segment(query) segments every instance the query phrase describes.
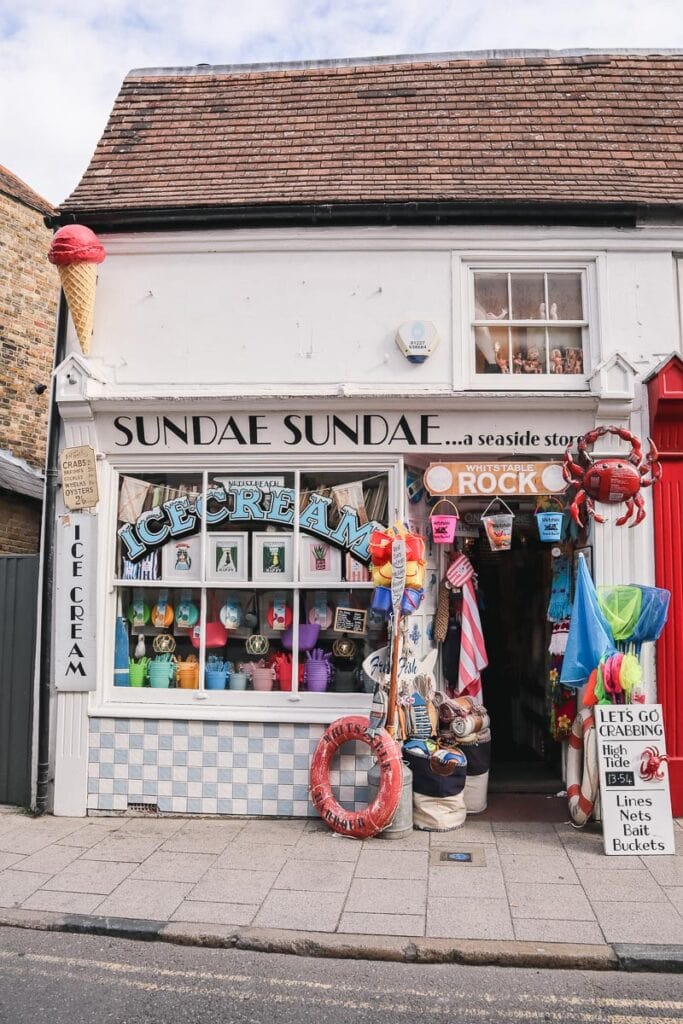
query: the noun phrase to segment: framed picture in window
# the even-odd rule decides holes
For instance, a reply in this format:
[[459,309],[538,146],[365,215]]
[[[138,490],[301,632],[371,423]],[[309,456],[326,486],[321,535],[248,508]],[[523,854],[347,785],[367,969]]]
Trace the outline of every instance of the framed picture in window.
[[252,580],[256,582],[271,582],[275,584],[279,582],[292,582],[294,578],[293,565],[293,535],[286,533],[252,533]]
[[200,569],[201,537],[198,535],[175,538],[166,543],[162,549],[162,579],[180,582],[195,581],[200,580]]
[[214,582],[246,582],[248,578],[248,534],[244,532],[226,532],[207,534],[207,552],[206,579]]
[[320,538],[302,534],[300,538],[299,560],[300,580],[307,583],[326,582],[341,582],[341,551]]

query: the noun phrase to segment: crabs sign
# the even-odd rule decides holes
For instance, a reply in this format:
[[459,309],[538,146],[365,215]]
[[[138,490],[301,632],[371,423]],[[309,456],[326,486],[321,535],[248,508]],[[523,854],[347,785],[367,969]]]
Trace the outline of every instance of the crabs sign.
[[[605,426],[593,430],[578,438],[578,461],[574,460],[571,453],[572,443],[566,448],[563,461],[564,478],[577,490],[569,510],[571,515],[580,528],[585,525],[580,518],[581,506],[585,504],[588,514],[600,523],[605,523],[605,517],[596,512],[594,502],[598,501],[609,504],[626,503],[626,512],[615,521],[617,526],[623,525],[635,514],[635,519],[629,526],[638,525],[645,517],[644,499],[640,493],[640,488],[650,486],[661,478],[661,467],[657,450],[651,439],[649,454],[644,459],[640,439],[625,429],[614,426]],[[623,455],[612,455],[596,458],[587,449],[605,434],[612,434],[631,444],[631,450]]]

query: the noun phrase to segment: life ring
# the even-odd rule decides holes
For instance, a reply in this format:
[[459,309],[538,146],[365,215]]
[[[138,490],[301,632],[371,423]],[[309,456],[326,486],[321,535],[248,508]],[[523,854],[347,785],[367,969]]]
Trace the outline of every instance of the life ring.
[[599,787],[599,779],[597,759],[597,745],[595,741],[595,721],[592,708],[584,708],[575,717],[570,735],[567,759],[567,794],[571,816],[575,825],[581,827],[587,824],[592,814]]
[[[325,823],[334,831],[343,835],[361,839],[373,837],[383,830],[392,820],[400,802],[403,780],[401,749],[385,729],[373,734],[368,733],[369,719],[362,716],[349,716],[335,720],[325,731],[313,755],[310,770],[310,788],[311,800]],[[380,769],[380,782],[376,797],[364,810],[353,812],[342,807],[333,795],[330,780],[330,768],[333,757],[342,745],[351,741],[359,741],[367,744],[377,759]]]

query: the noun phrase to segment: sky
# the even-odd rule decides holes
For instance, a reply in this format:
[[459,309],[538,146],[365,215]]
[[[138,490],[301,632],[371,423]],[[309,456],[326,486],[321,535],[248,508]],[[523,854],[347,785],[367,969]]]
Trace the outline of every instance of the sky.
[[683,0],[189,0],[0,0],[0,162],[52,203],[58,204],[73,190],[89,162],[124,76],[132,68],[308,60],[385,55],[510,49],[637,48],[683,48]]

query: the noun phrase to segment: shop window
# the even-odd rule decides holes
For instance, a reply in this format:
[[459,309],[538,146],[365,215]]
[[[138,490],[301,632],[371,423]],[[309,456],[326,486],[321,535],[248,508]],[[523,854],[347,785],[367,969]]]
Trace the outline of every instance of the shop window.
[[533,378],[544,377],[544,386],[585,387],[588,325],[585,270],[477,270],[472,272],[474,370],[476,375],[507,375],[506,386],[534,387]]
[[362,660],[386,640],[385,623],[374,621],[370,611],[372,587],[367,566],[369,533],[388,522],[389,472],[358,472],[330,470],[241,474],[227,471],[186,474],[120,475],[118,498],[115,585],[116,589],[115,694],[120,699],[155,690],[154,699],[177,701],[183,697],[163,697],[160,691],[201,690],[218,702],[268,701],[275,691],[310,695],[309,702],[325,701],[324,694],[363,692]]

